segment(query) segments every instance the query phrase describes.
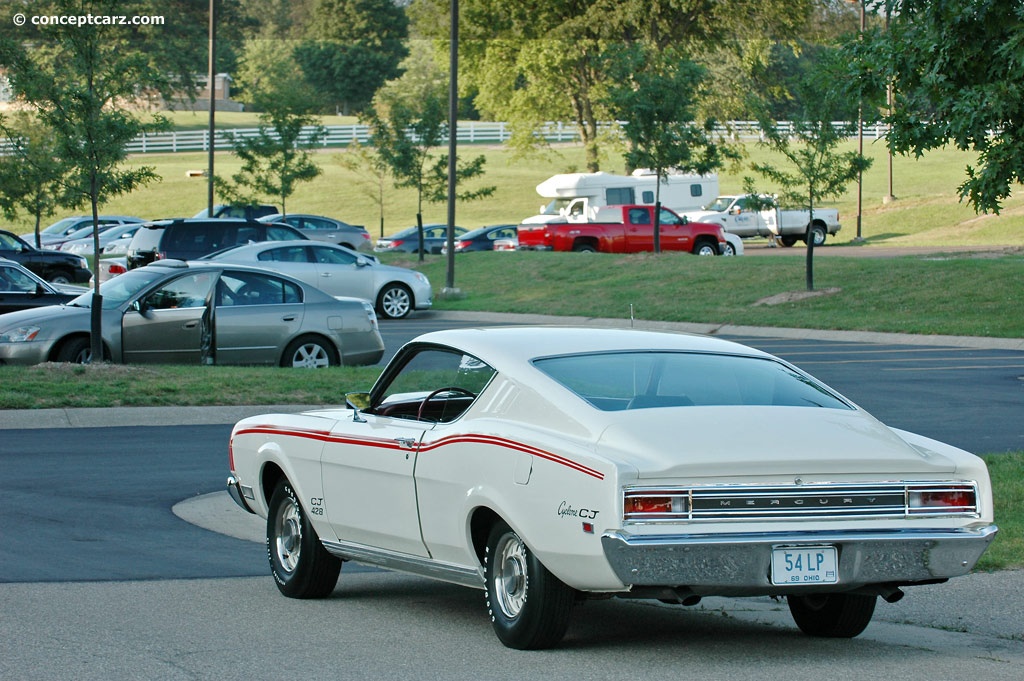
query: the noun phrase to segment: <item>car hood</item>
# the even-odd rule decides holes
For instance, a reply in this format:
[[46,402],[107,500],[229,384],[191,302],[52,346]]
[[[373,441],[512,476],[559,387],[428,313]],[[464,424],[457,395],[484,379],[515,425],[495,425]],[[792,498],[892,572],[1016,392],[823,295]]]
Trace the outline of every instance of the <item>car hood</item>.
[[893,431],[863,411],[796,407],[740,407],[691,407],[647,409],[615,413],[615,419],[600,436],[598,446],[601,454],[636,468],[639,478],[681,478],[689,480],[701,478],[747,479],[779,476],[786,479],[817,477],[823,480],[837,477],[885,477],[949,475],[957,469],[956,461],[948,456],[910,445]]
[[688,211],[681,214],[681,216],[685,217],[693,222],[699,222],[711,217],[720,217],[722,213],[714,211]]
[[64,305],[52,305],[22,310],[5,314],[0,319],[0,331],[19,327],[24,325],[46,323],[59,319],[63,321],[78,316],[88,319],[90,308]]

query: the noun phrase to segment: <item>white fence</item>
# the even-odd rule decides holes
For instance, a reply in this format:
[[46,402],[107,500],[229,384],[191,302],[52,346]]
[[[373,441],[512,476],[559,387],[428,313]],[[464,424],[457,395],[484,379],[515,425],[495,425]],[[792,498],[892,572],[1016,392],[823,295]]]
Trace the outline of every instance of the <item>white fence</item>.
[[[127,146],[128,153],[171,153],[209,150],[209,130],[196,130],[142,134]],[[460,122],[457,127],[457,143],[462,144],[504,144],[511,136],[511,131],[507,123]],[[363,125],[324,126],[325,133],[315,146],[327,148],[342,148],[355,142],[366,144],[370,137],[369,127]],[[735,121],[717,128],[720,134],[737,139],[759,139],[762,133],[756,121]],[[538,133],[548,142],[575,142],[580,140],[575,126],[562,123],[548,123]],[[229,134],[238,137],[253,137],[259,134],[258,128],[238,128],[216,131],[214,137],[215,150],[230,151],[232,147],[228,139]],[[888,127],[880,125],[865,126],[863,135],[867,138],[876,139],[885,135]],[[308,141],[316,128],[310,127],[304,130],[304,141]],[[779,126],[782,131],[788,130],[789,123],[779,122]],[[845,126],[850,124],[837,121],[836,126]]]

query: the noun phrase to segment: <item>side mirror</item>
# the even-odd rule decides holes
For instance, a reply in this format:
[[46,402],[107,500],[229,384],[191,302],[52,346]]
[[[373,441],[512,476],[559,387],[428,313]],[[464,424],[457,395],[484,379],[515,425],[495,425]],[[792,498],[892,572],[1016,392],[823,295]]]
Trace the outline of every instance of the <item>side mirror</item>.
[[363,257],[360,257],[356,259],[355,265],[360,268],[370,266],[371,262],[367,259]]
[[743,210],[739,207],[737,206],[730,209],[729,212],[732,215],[739,215],[742,211]]
[[354,411],[353,421],[358,422],[366,422],[361,416],[360,412],[370,408],[371,404],[370,394],[367,392],[352,392],[345,395],[347,406]]

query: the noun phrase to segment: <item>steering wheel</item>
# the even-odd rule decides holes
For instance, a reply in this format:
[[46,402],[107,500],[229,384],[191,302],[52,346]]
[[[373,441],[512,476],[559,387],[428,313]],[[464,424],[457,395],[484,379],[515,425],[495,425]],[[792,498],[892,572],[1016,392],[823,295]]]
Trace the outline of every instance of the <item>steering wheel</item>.
[[442,393],[449,392],[454,392],[463,394],[472,398],[475,398],[476,394],[463,388],[454,386],[445,387],[439,388],[429,393],[420,405],[417,412],[417,420],[423,420],[422,415],[429,401]]

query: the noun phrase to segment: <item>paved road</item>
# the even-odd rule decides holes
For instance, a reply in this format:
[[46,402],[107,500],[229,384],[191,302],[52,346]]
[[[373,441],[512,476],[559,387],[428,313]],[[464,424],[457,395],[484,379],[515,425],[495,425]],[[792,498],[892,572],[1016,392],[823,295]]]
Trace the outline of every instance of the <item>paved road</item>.
[[[318,603],[280,598],[268,575],[259,522],[233,506],[222,491],[229,424],[247,410],[56,410],[24,415],[0,412],[0,514],[4,549],[0,558],[0,679],[388,678],[401,679],[614,679],[634,677],[689,679],[952,678],[1019,679],[1024,655],[1024,571],[976,574],[943,585],[912,588],[898,604],[880,603],[874,623],[855,641],[814,641],[798,634],[783,606],[768,599],[707,599],[694,609],[624,601],[590,602],[578,610],[563,649],[541,653],[518,653],[501,648],[490,630],[478,592],[347,564],[334,596]],[[718,333],[743,340],[793,360],[895,425],[924,425],[926,435],[947,427],[956,436],[1020,448],[1024,354],[1016,347],[980,347],[962,339],[944,339],[937,345],[904,346],[901,339],[819,337],[729,329]],[[394,339],[454,320],[425,315],[384,328]],[[986,414],[1010,425],[1000,432]]]

